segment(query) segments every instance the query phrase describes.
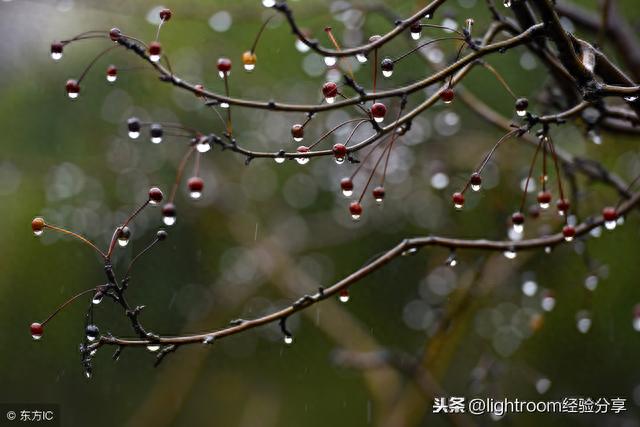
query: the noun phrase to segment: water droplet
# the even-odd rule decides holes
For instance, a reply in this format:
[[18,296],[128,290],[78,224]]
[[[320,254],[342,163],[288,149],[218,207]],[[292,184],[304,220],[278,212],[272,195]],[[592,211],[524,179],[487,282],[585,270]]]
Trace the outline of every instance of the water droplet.
[[584,284],[586,289],[593,291],[597,288],[599,280],[597,275],[590,275],[586,277],[585,282]]
[[390,78],[393,74],[393,70],[382,70],[382,73],[385,78]]
[[412,255],[416,253],[418,249],[416,247],[412,247],[406,250],[401,253],[402,256],[407,256]]
[[540,209],[544,209],[542,210],[549,208],[550,204],[545,202],[543,202],[539,203],[539,205]]
[[282,154],[278,154],[278,155],[274,157],[274,161],[278,164],[282,164],[285,160],[285,156]]
[[158,62],[160,59],[160,55],[150,55],[149,57],[150,61],[154,62]]
[[346,197],[350,197],[353,193],[353,190],[342,190],[342,194]]
[[164,215],[163,217],[163,221],[165,225],[170,226],[174,225],[176,221],[176,216]]
[[85,372],[85,377],[88,379],[90,379],[92,375],[92,371],[90,369],[86,369]]
[[92,324],[88,324],[90,325],[87,325],[85,331],[87,340],[91,342],[95,341],[99,334],[99,329],[96,325]]
[[339,165],[344,163],[345,161],[345,157],[335,157],[335,163]]
[[481,190],[481,184],[471,184],[471,189],[476,192]]
[[328,104],[333,104],[335,101],[335,97],[326,97],[325,99]]
[[190,195],[191,198],[195,200],[199,199],[202,196],[202,192],[200,191],[190,191],[189,195]]
[[463,208],[463,204],[455,203],[454,204],[454,208],[458,210],[461,210]]
[[208,345],[212,344],[214,342],[215,338],[215,336],[211,335],[207,335],[203,340],[203,344]]
[[336,57],[326,56],[325,58],[324,56],[324,61],[327,66],[330,67],[334,66],[337,62],[337,58]]
[[628,102],[635,102],[638,98],[638,96],[627,96],[623,98],[625,99],[624,100]]
[[548,378],[544,377],[542,377],[536,381],[535,387],[537,392],[540,394],[543,394],[547,392],[551,386],[551,382]]
[[531,280],[526,280],[522,285],[522,291],[524,295],[531,297],[535,295],[537,291],[538,287],[537,283],[535,281]]
[[38,230],[34,230],[33,232],[35,236],[40,236],[42,235],[44,230],[42,229]]
[[204,153],[208,152],[211,148],[208,138],[201,138],[196,145],[196,148],[199,153]]
[[597,238],[598,237],[600,237],[602,233],[602,227],[598,226],[599,227],[595,227],[590,231],[590,235]]
[[244,64],[244,69],[249,72],[254,70],[256,65],[254,64]]
[[303,139],[303,137],[293,137],[293,140],[296,142],[301,142]]
[[121,247],[125,247],[128,245],[130,238],[129,240],[129,236],[122,234],[118,237],[118,243]]
[[549,312],[553,310],[555,306],[556,302],[556,300],[552,295],[548,294],[547,294],[542,298],[541,302],[541,306],[544,311]]
[[78,98],[79,94],[78,92],[68,92],[68,96],[70,99],[74,99]]
[[379,123],[383,122],[384,118],[385,117],[374,117],[375,122]]
[[592,320],[588,311],[583,310],[578,312],[576,316],[576,326],[580,333],[586,334],[590,329],[592,325]]
[[522,234],[524,229],[524,226],[521,224],[513,224],[513,231],[518,234]]
[[159,350],[161,345],[153,343],[155,344],[150,344],[146,346],[147,350],[151,352],[155,352]]
[[229,104],[225,102],[222,102],[218,105],[220,105],[220,107],[225,109],[229,108]]
[[302,53],[305,53],[309,51],[310,49],[311,48],[302,41],[303,40],[297,39],[295,43],[295,46],[298,51]]
[[92,303],[96,305],[101,303],[103,299],[104,295],[105,294],[101,291],[97,291],[94,295],[92,301]]
[[262,0],[262,5],[265,7],[270,8],[276,5],[276,0]]
[[107,82],[112,83],[114,83],[117,79],[117,75],[113,75],[107,74],[106,77]]
[[607,230],[612,230],[616,228],[617,224],[616,220],[611,220],[613,221],[605,221],[604,225]]
[[128,134],[129,138],[133,139],[137,139],[140,135],[140,132],[136,131],[129,131]]
[[544,250],[546,254],[550,254],[552,252],[552,248],[550,246],[546,246],[544,249]]
[[152,143],[157,144],[161,143],[162,141],[162,137],[151,137],[150,139]]
[[504,7],[508,7],[507,8],[511,7],[511,0],[503,0],[503,3]]
[[503,255],[508,259],[515,259],[517,255],[516,251],[512,249],[511,249],[504,251]]
[[51,58],[56,61],[60,60],[62,58],[63,54],[62,52],[52,52],[51,54]]
[[587,136],[593,143],[597,145],[601,145],[603,141],[603,140],[601,136],[597,131],[592,129],[593,130],[588,131]]
[[527,110],[516,110],[516,112],[517,116],[522,117],[526,116]]
[[412,39],[417,41],[418,40],[419,40],[421,36],[421,32],[413,32],[412,30],[411,35]]
[[95,356],[96,352],[97,354],[97,349],[94,349],[90,351],[89,355],[91,356]]
[[361,63],[365,63],[367,62],[367,58],[365,54],[360,53],[356,55],[356,57],[357,61]]
[[361,215],[359,214],[352,214],[351,216],[352,220],[357,221],[361,218]]
[[350,298],[349,291],[345,289],[342,289],[339,294],[339,298],[340,302],[344,303],[348,302]]
[[289,335],[285,335],[283,340],[285,344],[290,345],[293,343],[293,336]]

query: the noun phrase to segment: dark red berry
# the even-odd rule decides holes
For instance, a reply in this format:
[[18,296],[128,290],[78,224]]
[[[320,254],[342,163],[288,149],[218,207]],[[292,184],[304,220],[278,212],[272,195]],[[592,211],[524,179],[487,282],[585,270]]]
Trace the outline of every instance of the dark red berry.
[[40,235],[44,229],[46,225],[44,219],[40,217],[37,217],[32,220],[31,227],[32,225],[32,230],[35,234]]
[[347,154],[347,149],[345,145],[343,144],[338,143],[333,146],[332,150],[336,158],[344,158]]
[[309,147],[302,145],[297,148],[297,152],[300,153],[307,153],[309,151]]
[[385,195],[385,191],[384,187],[380,186],[374,188],[372,193],[375,200],[380,202],[384,199]]
[[108,67],[106,72],[107,76],[111,76],[113,77],[117,76],[118,71],[116,66],[112,65],[108,66]]
[[299,140],[303,139],[304,135],[304,129],[303,125],[299,124],[294,124],[291,129],[291,133],[294,139]]
[[461,192],[457,192],[453,194],[452,199],[455,207],[459,209],[463,207],[465,200],[464,196]]
[[575,228],[573,226],[569,225],[565,225],[562,230],[563,236],[564,236],[566,240],[571,240],[575,236],[576,232]]
[[170,20],[172,16],[172,11],[169,9],[167,8],[160,10],[159,15],[160,19],[166,21]]
[[542,191],[538,193],[537,198],[538,202],[542,205],[547,205],[551,202],[552,196],[550,192],[546,191]]
[[324,84],[322,88],[322,92],[325,98],[334,98],[336,97],[338,93],[338,89],[336,83],[332,82],[328,82]]
[[190,177],[187,183],[188,187],[191,192],[198,192],[198,193],[202,192],[202,191],[204,187],[204,181],[199,177]]
[[417,34],[421,33],[421,29],[422,29],[421,25],[419,21],[416,21],[411,25],[410,30],[411,33]]
[[471,175],[470,180],[470,184],[473,186],[480,186],[482,183],[482,179],[480,174],[476,172],[475,172]]
[[43,325],[39,323],[35,322],[30,325],[30,330],[31,334],[34,339],[39,339],[42,337],[44,330]]
[[441,91],[439,95],[442,101],[446,103],[450,103],[454,100],[455,93],[453,89],[454,88],[448,87]]
[[386,110],[387,110],[385,105],[381,103],[374,103],[371,107],[371,113],[374,118],[375,119],[382,120],[386,114]]
[[163,216],[168,217],[175,217],[176,215],[176,208],[174,204],[172,203],[166,203],[162,208],[162,212]]
[[359,202],[355,201],[350,203],[349,210],[352,216],[358,218],[359,218],[362,213],[362,207]]
[[130,119],[129,117],[127,124],[129,132],[139,132],[141,128],[141,125],[139,119],[135,117],[131,117]]
[[393,60],[389,58],[386,58],[381,61],[381,70],[384,71],[389,72],[393,72],[394,68],[394,62]]
[[568,199],[559,199],[556,204],[559,212],[564,215],[565,214],[569,211],[570,207],[570,203]]
[[80,87],[77,81],[73,79],[69,79],[66,83],[66,90],[68,94],[78,94],[80,91]]
[[148,193],[149,199],[151,203],[156,204],[160,203],[163,199],[163,194],[161,190],[157,187],[153,187],[151,188],[150,188]]
[[524,215],[520,212],[516,212],[512,214],[511,220],[514,225],[520,225],[524,224],[525,219]]
[[232,64],[231,60],[223,57],[218,59],[217,66],[218,70],[223,73],[227,73],[231,70]]
[[63,52],[64,45],[62,43],[58,42],[53,42],[51,45],[51,53],[54,54],[62,54]]
[[149,45],[148,50],[150,55],[154,56],[158,56],[162,53],[162,48],[160,43],[156,41],[149,43]]
[[352,179],[348,177],[346,177],[341,179],[340,186],[343,191],[352,191],[354,187]]
[[603,217],[605,221],[609,222],[617,220],[618,216],[616,209],[613,207],[605,207],[602,212]]

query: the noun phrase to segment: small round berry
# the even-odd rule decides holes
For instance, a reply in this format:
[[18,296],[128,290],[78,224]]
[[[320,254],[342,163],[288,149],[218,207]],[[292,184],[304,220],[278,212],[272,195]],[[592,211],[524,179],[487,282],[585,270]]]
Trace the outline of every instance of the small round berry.
[[324,96],[327,100],[332,99],[336,97],[338,93],[338,89],[336,83],[332,82],[327,82],[323,85],[322,90],[322,92]]
[[568,199],[562,198],[561,197],[556,203],[557,208],[560,215],[566,215],[570,208],[570,203]]
[[570,241],[575,237],[576,231],[574,227],[570,225],[565,225],[562,230],[562,233],[566,241]]
[[74,99],[78,97],[80,91],[80,87],[77,81],[73,79],[69,79],[66,83],[65,87],[69,98]]
[[162,229],[157,231],[156,237],[158,241],[164,241],[168,237],[168,233],[164,230],[163,231]]
[[164,21],[166,21],[170,20],[172,16],[172,12],[170,9],[166,8],[165,8],[161,10],[160,9],[159,15],[160,19]]
[[518,98],[516,101],[515,106],[517,115],[522,117],[522,116],[526,115],[526,112],[529,105],[528,99],[526,98]]
[[606,221],[616,221],[618,217],[617,210],[613,207],[605,207],[602,212],[603,218]]
[[291,128],[291,134],[294,140],[294,141],[299,142],[303,140],[304,136],[304,128],[302,124],[294,124]]
[[346,157],[347,153],[347,148],[344,144],[336,143],[332,148],[332,150],[336,159],[343,159]]
[[37,217],[32,220],[32,221],[31,225],[33,233],[37,236],[43,235],[42,234],[46,225],[45,221],[42,217]]
[[348,177],[343,177],[340,182],[340,186],[342,190],[343,195],[346,197],[350,197],[353,193],[353,189],[354,187],[352,179]]
[[255,53],[251,51],[245,51],[242,56],[242,60],[244,67],[245,71],[252,71],[255,67],[255,65],[257,61],[257,57]]
[[362,214],[362,207],[359,202],[355,201],[350,203],[349,210],[353,219],[356,220],[360,219],[360,218]]
[[30,325],[30,331],[32,336],[34,340],[38,340],[42,337],[44,330],[44,328],[42,324],[35,322]]
[[529,216],[534,219],[539,218],[540,214],[540,209],[538,205],[537,204],[533,204],[529,206],[528,213]]
[[204,186],[204,181],[199,177],[190,177],[187,183],[191,198],[197,199],[201,197]]
[[87,325],[85,330],[86,336],[88,341],[95,341],[99,334],[99,329],[96,325],[92,324],[88,324],[90,325]]
[[63,55],[63,53],[64,45],[60,42],[53,42],[51,45],[50,50],[51,54],[51,58],[57,61],[61,59]]
[[223,58],[219,58],[217,64],[217,68],[220,73],[226,74],[230,72],[232,65],[232,63],[230,59],[222,57]]
[[439,95],[441,99],[445,104],[449,104],[450,103],[454,100],[455,94],[455,93],[453,89],[454,88],[448,87],[441,91]]
[[161,190],[157,187],[152,187],[151,189],[150,187],[148,194],[150,203],[154,205],[156,205],[160,203],[163,199],[163,194]]
[[130,138],[135,139],[140,135],[141,125],[140,120],[136,117],[130,117],[127,122],[128,134]]
[[482,183],[482,179],[480,174],[476,172],[473,172],[471,176],[469,181],[472,189],[474,191],[479,191],[481,188]]
[[150,125],[150,130],[151,142],[155,143],[156,144],[160,143],[162,141],[163,133],[163,128],[161,124],[155,123]]
[[383,121],[387,110],[385,105],[381,103],[377,102],[372,105],[370,110],[373,117],[375,121],[379,123]]
[[122,37],[122,33],[120,29],[115,27],[109,31],[109,36],[112,41],[116,42]]
[[455,192],[452,197],[453,202],[456,209],[461,209],[464,205],[465,200],[464,195],[460,192]]
[[175,224],[177,214],[175,205],[172,203],[166,203],[162,208],[163,222],[168,226]]
[[421,25],[419,21],[415,21],[410,27],[410,31],[411,35],[414,40],[418,40],[420,38],[422,29]]
[[383,76],[388,78],[392,76],[394,69],[394,61],[390,58],[384,58],[381,62],[380,66],[382,71]]
[[119,245],[123,247],[127,246],[131,236],[131,230],[126,226],[123,227],[118,229],[117,237]]
[[524,215],[520,212],[516,212],[512,214],[511,219],[512,223],[515,225],[520,225],[524,224],[525,220],[525,219]]
[[551,193],[547,191],[540,191],[537,196],[537,200],[540,206],[540,208],[544,209],[548,208],[551,201],[552,197]]
[[380,186],[378,186],[373,189],[372,193],[375,200],[379,205],[383,202],[385,195],[385,191],[384,187]]
[[118,72],[117,68],[115,65],[111,65],[107,67],[106,74],[106,78],[108,82],[112,83],[116,81]]
[[162,51],[162,47],[160,43],[156,41],[154,41],[150,43],[148,48],[149,58],[152,62],[156,62],[159,61]]

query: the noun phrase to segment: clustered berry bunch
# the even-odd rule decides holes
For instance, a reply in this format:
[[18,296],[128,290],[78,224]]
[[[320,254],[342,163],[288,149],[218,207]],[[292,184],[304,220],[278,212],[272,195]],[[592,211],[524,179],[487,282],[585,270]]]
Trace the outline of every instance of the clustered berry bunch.
[[[195,158],[193,172],[185,181],[191,199],[202,197],[206,182],[200,177],[201,156],[216,147],[244,156],[247,165],[256,158],[270,158],[280,165],[290,159],[304,166],[314,157],[332,156],[337,164],[351,165],[354,169],[339,181],[340,190],[349,201],[348,210],[353,220],[360,220],[364,213],[364,196],[369,193],[377,205],[383,204],[386,195],[385,180],[392,151],[411,130],[412,119],[438,103],[451,104],[458,96],[473,109],[474,103],[455,89],[473,67],[478,66],[490,72],[514,100],[514,117],[506,122],[509,132],[499,139],[471,174],[463,188],[452,195],[453,208],[464,209],[466,190],[481,191],[483,171],[501,144],[512,139],[527,141],[535,146],[519,207],[510,217],[511,230],[507,241],[467,240],[428,237],[406,240],[349,277],[313,295],[305,295],[290,306],[268,317],[235,321],[227,328],[204,334],[168,338],[147,332],[137,320],[141,307],[130,307],[124,295],[129,282],[129,270],[118,282],[111,264],[111,256],[116,242],[124,247],[132,236],[128,224],[147,204],[161,204],[163,193],[155,187],[150,190],[147,202],[116,230],[107,251],[103,252],[83,237],[37,218],[32,221],[33,232],[38,236],[46,229],[67,233],[93,247],[104,259],[108,283],[75,295],[60,308],[87,293],[94,293],[87,315],[86,338],[81,347],[87,372],[91,373],[91,359],[101,345],[143,345],[158,355],[158,361],[181,345],[198,342],[210,342],[278,319],[286,344],[294,341],[285,321],[290,315],[332,295],[337,295],[342,303],[349,300],[348,286],[399,255],[413,253],[421,246],[436,245],[452,250],[446,264],[456,266],[455,248],[477,248],[503,251],[508,258],[514,258],[518,250],[550,247],[588,233],[602,224],[611,231],[640,198],[629,191],[635,181],[626,186],[578,163],[557,148],[552,139],[551,127],[581,116],[591,132],[611,118],[633,125],[639,124],[637,98],[640,88],[624,75],[608,66],[594,67],[593,60],[608,64],[608,59],[585,41],[579,41],[562,28],[555,6],[548,0],[504,0],[504,7],[513,9],[518,25],[502,17],[495,7],[489,7],[496,21],[480,39],[472,33],[474,21],[468,18],[461,28],[431,23],[433,16],[446,0],[435,0],[407,19],[397,21],[394,29],[382,35],[372,35],[364,45],[350,48],[341,47],[330,26],[323,30],[332,48],[325,48],[297,25],[291,10],[285,1],[264,0],[262,4],[275,12],[262,23],[251,47],[240,55],[244,72],[255,72],[258,58],[256,53],[259,41],[272,17],[283,13],[296,37],[296,47],[301,51],[313,50],[322,55],[328,68],[344,75],[342,83],[331,79],[319,87],[320,102],[315,104],[286,104],[273,101],[252,101],[231,96],[232,59],[224,57],[217,58],[216,69],[224,88],[222,94],[207,88],[201,83],[191,84],[174,74],[159,39],[161,29],[173,16],[171,10],[162,8],[156,38],[148,44],[114,27],[109,31],[89,31],[51,45],[51,57],[58,62],[68,46],[84,40],[107,39],[110,45],[96,56],[77,78],[68,80],[65,85],[69,99],[78,99],[85,76],[101,57],[118,48],[132,52],[159,74],[160,80],[193,94],[220,119],[222,127],[219,133],[201,131],[176,123],[146,122],[132,116],[127,123],[129,137],[135,141],[146,131],[152,144],[161,144],[166,137],[186,139],[189,143],[176,172],[175,184],[161,209],[163,225],[173,226],[177,220],[176,194],[190,160]],[[553,114],[538,115],[527,98],[516,95],[500,72],[488,63],[484,57],[522,45],[529,47],[545,59],[575,103]],[[239,144],[234,129],[231,110],[240,107],[298,113],[304,116],[291,125],[290,134],[294,143],[299,144],[295,150],[277,149],[270,152],[253,151]],[[590,178],[613,183],[628,200],[604,208],[601,215],[579,225],[563,189],[562,167],[570,164]],[[403,60],[413,55],[421,55],[427,46],[443,42],[455,42],[456,55],[450,64],[417,81],[392,89],[378,90],[378,75],[390,80]],[[93,306],[101,301],[106,295],[123,307],[139,340],[124,340],[100,333],[93,321]],[[549,190],[548,159],[552,162],[557,187],[556,206],[563,223],[560,233],[528,240],[524,239],[525,216],[535,218],[551,206],[555,195]],[[311,142],[305,136],[316,115],[338,109],[354,109],[356,116],[341,123]],[[400,55],[379,57],[383,48],[398,35],[405,35],[414,46]],[[525,211],[527,195],[541,157],[537,203]],[[352,128],[345,140],[321,149],[332,134],[347,125]],[[356,76],[351,67],[351,57],[361,64],[370,63],[370,77]],[[52,315],[43,322],[31,324],[32,337],[39,339]],[[115,64],[105,68],[108,83],[117,82],[119,70]],[[412,96],[429,87],[433,89],[425,101],[416,101]],[[540,45],[541,37],[550,40],[564,56]],[[442,32],[446,35],[422,41],[424,30]],[[595,121],[583,118],[589,109],[596,109],[600,117]],[[495,124],[495,115],[485,106],[477,109]],[[370,135],[357,142],[356,130],[370,128]],[[625,104],[612,106],[605,102],[604,97],[620,98]],[[161,229],[155,239],[142,253],[167,236]],[[363,187],[357,188],[355,178],[360,173],[366,174]],[[530,5],[542,16],[540,24]],[[498,42],[493,40],[504,33],[509,35]]]

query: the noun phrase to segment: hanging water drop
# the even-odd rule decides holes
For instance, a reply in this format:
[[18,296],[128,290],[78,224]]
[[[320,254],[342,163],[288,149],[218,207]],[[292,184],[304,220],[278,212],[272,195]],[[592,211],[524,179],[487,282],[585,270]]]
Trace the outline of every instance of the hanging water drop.
[[476,192],[480,190],[481,189],[482,179],[480,174],[476,172],[475,172],[471,175],[470,180],[470,185],[472,190]]
[[150,344],[146,346],[147,350],[151,352],[155,352],[159,350],[161,345],[153,343],[155,344]]
[[625,96],[624,99],[625,101],[630,102],[635,102],[638,98],[638,96]]
[[202,136],[197,139],[196,148],[196,150],[200,153],[204,153],[208,152],[211,148],[210,141],[209,143],[209,138],[205,136]]
[[576,316],[576,326],[580,333],[586,334],[590,329],[592,324],[592,320],[590,314],[585,310],[581,310],[583,311],[578,312]]
[[163,221],[165,225],[170,226],[174,225],[176,221],[176,209],[174,204],[172,203],[168,203],[164,205],[162,209]]
[[274,161],[278,164],[283,164],[286,159],[284,150],[280,150],[276,156],[274,157]]
[[301,40],[299,39],[297,39],[295,43],[295,48],[301,53],[305,53],[309,51],[310,49],[310,47]]
[[601,145],[603,141],[603,140],[600,134],[596,130],[592,129],[588,131],[587,136],[593,143],[597,145]]
[[276,2],[276,0],[262,0],[262,5],[267,8],[271,8],[271,7],[275,6]]
[[106,73],[106,78],[107,82],[112,83],[114,83],[117,79],[117,68],[113,65],[111,65],[107,68]]
[[189,194],[192,199],[199,199],[202,195],[203,190],[204,186],[204,181],[199,177],[195,176],[188,179],[187,185],[189,190]]
[[324,61],[326,65],[326,66],[330,67],[334,66],[337,62],[337,58],[336,57],[326,56],[325,58],[324,56]]
[[163,132],[163,130],[162,125],[158,124],[159,123],[155,123],[150,126],[150,130],[151,142],[155,144],[158,144],[162,142]]
[[349,301],[350,297],[349,292],[347,289],[344,289],[339,292],[339,298],[340,302],[345,303]]
[[391,77],[393,75],[394,67],[394,63],[392,59],[390,58],[386,58],[381,61],[381,65],[380,66],[384,77],[387,78]]
[[358,62],[362,64],[367,62],[367,58],[365,54],[361,53],[357,53],[359,54],[356,54],[356,58]]
[[211,335],[207,335],[203,340],[203,344],[208,345],[212,344],[214,342],[215,338],[215,336]]
[[92,299],[92,303],[96,305],[101,303],[103,299],[104,295],[105,294],[101,291],[97,291],[94,295]]
[[99,334],[99,329],[96,325],[92,324],[88,324],[90,325],[87,325],[85,331],[87,340],[91,342],[92,342],[96,340]]
[[401,256],[409,256],[414,254],[417,253],[417,247],[411,247],[411,248],[404,250],[401,254]]
[[[296,157],[295,159],[298,164],[303,165],[309,162],[309,157]],[[309,152],[309,148],[305,146],[301,146],[297,148],[297,153],[302,154],[308,153]]]
[[555,306],[556,302],[556,300],[552,292],[550,291],[546,291],[541,300],[541,306],[544,311],[549,312],[553,310]]
[[508,259],[515,259],[517,255],[516,251],[512,249],[511,249],[504,251],[503,255]]
[[290,345],[293,343],[293,336],[289,335],[285,335],[283,340],[285,344]]
[[118,242],[121,247],[126,247],[129,242],[131,234],[131,232],[129,228],[125,226],[118,231]]
[[355,201],[350,203],[349,209],[351,216],[351,217],[354,221],[358,221],[361,217],[362,213],[362,208],[359,202]]

